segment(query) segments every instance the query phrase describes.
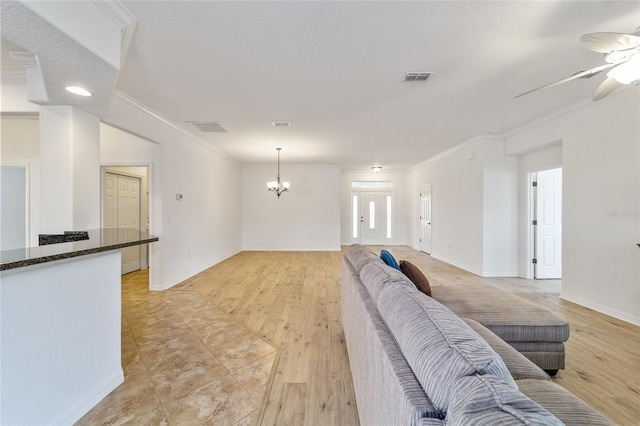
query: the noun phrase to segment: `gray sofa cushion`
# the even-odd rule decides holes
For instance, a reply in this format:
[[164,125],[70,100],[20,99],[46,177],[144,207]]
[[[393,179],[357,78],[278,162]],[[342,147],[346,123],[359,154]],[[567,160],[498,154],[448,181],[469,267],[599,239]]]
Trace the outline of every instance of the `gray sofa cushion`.
[[565,342],[569,336],[569,324],[550,311],[517,296],[505,292],[497,288],[472,286],[449,285],[432,288],[432,297],[439,301],[460,316],[473,319],[485,326],[507,342]]
[[374,299],[376,299],[383,288],[388,284],[403,285],[408,285],[415,288],[414,284],[401,272],[383,263],[373,263],[373,262],[365,265],[361,271],[360,276],[363,283]]
[[515,380],[526,379],[551,380],[549,375],[539,367],[488,329],[474,320],[463,318],[464,322],[480,335],[502,359]]
[[366,247],[362,246],[358,244],[353,245],[349,246],[346,252],[346,257],[350,262],[357,273],[359,274],[364,266],[371,262],[376,262],[383,263],[379,256],[374,253]]
[[580,399],[559,385],[550,381],[528,380],[521,380],[516,382],[521,392],[535,401],[562,421],[566,426],[576,426],[591,425],[589,426],[614,425],[611,421],[592,408]]
[[444,424],[460,426],[465,425],[483,426],[506,425],[562,425],[561,421],[531,399],[509,385],[490,375],[476,375],[468,377],[463,377],[455,383],[449,408]]
[[494,374],[514,389],[518,389],[511,375],[500,357],[472,330],[457,316],[447,308],[424,294],[411,285],[400,285],[393,283],[386,283],[374,299],[383,318],[419,382],[436,408],[446,413],[454,383],[461,377],[477,374]]
[[440,415],[432,405],[378,312],[377,308],[370,295],[357,277],[348,288],[343,289],[343,299],[346,303],[343,313],[343,322],[351,369],[357,401],[357,405],[360,421],[363,425],[388,424],[416,425],[422,417]]

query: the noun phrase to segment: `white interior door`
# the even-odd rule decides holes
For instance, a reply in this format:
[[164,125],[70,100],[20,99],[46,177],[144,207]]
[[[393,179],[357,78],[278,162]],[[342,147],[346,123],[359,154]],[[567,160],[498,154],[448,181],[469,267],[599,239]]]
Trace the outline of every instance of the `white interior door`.
[[431,185],[425,185],[420,188],[420,233],[419,244],[420,250],[426,253],[431,253],[431,221]]
[[[106,173],[105,182],[104,219],[104,228],[119,228],[140,229],[140,179],[133,177],[111,173]],[[141,269],[141,251],[140,246],[122,248],[122,264],[121,273],[124,274]]]
[[366,193],[362,192],[360,197],[361,201],[361,244],[366,245],[383,245],[385,241],[386,218],[385,195],[378,193]]
[[536,198],[535,205],[535,254],[534,277],[538,279],[560,279],[562,274],[562,169],[554,169],[537,173],[537,184],[535,194]]

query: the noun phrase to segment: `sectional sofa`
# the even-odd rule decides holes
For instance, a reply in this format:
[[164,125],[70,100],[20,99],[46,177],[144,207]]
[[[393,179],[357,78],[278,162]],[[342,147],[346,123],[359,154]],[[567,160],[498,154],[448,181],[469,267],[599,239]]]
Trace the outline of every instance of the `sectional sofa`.
[[442,304],[422,292],[401,272],[385,264],[378,256],[366,247],[355,245],[349,247],[342,261],[342,319],[361,425],[501,425],[522,424],[555,425],[611,425],[610,421],[571,393],[551,381],[548,374],[478,321],[459,316]]

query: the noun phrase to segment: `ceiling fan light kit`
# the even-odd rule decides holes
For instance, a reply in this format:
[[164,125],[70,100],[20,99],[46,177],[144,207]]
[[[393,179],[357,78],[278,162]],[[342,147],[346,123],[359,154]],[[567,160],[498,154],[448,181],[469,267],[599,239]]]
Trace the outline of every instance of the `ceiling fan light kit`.
[[606,64],[586,70],[577,72],[568,77],[521,94],[516,96],[517,98],[544,88],[548,88],[580,78],[589,78],[602,72],[608,70],[606,79],[597,87],[592,96],[592,100],[596,101],[603,98],[624,85],[640,85],[640,26],[634,34],[614,33],[605,32],[584,34],[580,39],[581,44],[586,48],[595,52],[604,53]]
[[607,74],[607,76],[616,80],[622,84],[631,84],[640,85],[640,54],[634,54],[631,58],[612,69]]

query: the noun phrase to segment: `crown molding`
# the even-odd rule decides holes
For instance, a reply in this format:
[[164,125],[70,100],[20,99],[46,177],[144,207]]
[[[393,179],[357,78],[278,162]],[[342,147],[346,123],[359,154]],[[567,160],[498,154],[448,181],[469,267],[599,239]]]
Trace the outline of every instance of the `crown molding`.
[[27,81],[26,77],[26,73],[23,69],[18,71],[2,71],[0,75],[0,84],[7,85],[26,85]]
[[497,140],[504,140],[504,137],[502,135],[490,134],[479,134],[451,148],[439,153],[432,157],[418,164],[408,168],[407,171],[410,171],[418,168],[446,157],[466,146],[480,140],[496,139]]
[[538,125],[550,120],[561,116],[565,114],[575,110],[583,107],[593,102],[590,98],[586,98],[574,103],[551,112],[522,125],[509,130],[504,132],[504,137],[506,138],[514,135],[527,129]]
[[94,4],[120,27],[122,31],[121,38],[121,43],[120,64],[122,65],[126,57],[134,35],[138,21],[136,17],[118,0],[93,0]]
[[98,7],[118,25],[123,29],[130,25],[135,25],[137,22],[137,18],[118,0],[93,0],[93,3]]
[[[139,101],[121,91],[116,89],[113,95],[135,108],[146,114],[161,123],[179,132],[193,141],[237,165],[242,166],[237,160],[213,146],[208,142],[198,137],[186,129],[169,119],[156,112]],[[120,130],[128,131],[125,128]]]

